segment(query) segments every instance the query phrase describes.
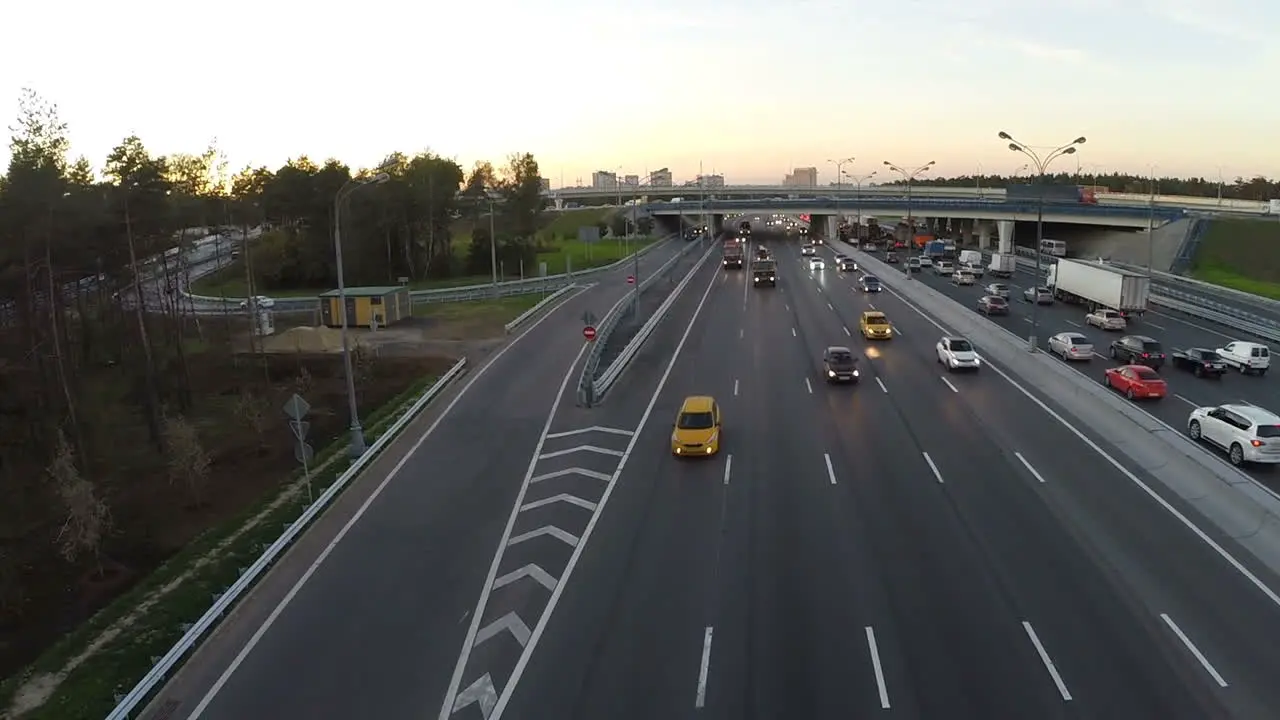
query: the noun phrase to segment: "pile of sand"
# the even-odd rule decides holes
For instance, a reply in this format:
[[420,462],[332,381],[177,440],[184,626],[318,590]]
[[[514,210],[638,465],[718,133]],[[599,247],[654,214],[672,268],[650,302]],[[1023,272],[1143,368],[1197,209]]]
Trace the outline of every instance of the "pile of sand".
[[274,353],[325,353],[340,352],[342,347],[341,332],[337,328],[298,326],[264,339],[264,351]]

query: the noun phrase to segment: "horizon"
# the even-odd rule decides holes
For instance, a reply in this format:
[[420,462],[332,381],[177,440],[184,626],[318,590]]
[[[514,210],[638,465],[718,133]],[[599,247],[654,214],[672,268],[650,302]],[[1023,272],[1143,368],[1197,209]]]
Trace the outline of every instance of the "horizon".
[[[588,184],[596,169],[639,175],[667,166],[678,179],[722,173],[729,184],[778,184],[793,167],[817,167],[821,186],[835,176],[830,159],[856,156],[850,175],[883,170],[882,160],[910,167],[936,159],[936,176],[1013,175],[1025,162],[996,137],[1001,129],[1035,148],[1087,137],[1077,156],[1056,162],[1050,171],[1222,180],[1280,175],[1280,151],[1270,137],[1280,122],[1280,102],[1264,90],[1280,57],[1280,8],[1225,0],[1209,15],[1187,2],[1134,2],[1119,10],[1098,0],[1051,0],[1030,8],[992,0],[957,6],[938,0],[914,0],[894,6],[809,0],[776,7],[759,1],[680,3],[664,0],[641,10],[614,0],[556,0],[536,6],[501,0],[482,7],[405,7],[383,0],[364,3],[360,17],[301,17],[290,8],[232,0],[213,15],[198,14],[204,39],[189,57],[159,63],[151,46],[138,42],[106,57],[96,49],[102,36],[174,37],[191,25],[196,10],[159,13],[149,1],[131,0],[109,7],[73,0],[64,7],[72,17],[58,54],[48,57],[41,34],[15,32],[38,21],[35,5],[13,9],[9,33],[0,32],[0,97],[8,99],[12,119],[20,90],[29,86],[57,108],[69,128],[72,159],[83,154],[98,171],[110,149],[135,132],[153,154],[199,153],[216,138],[233,173],[250,166],[277,169],[290,158],[337,159],[353,167],[371,166],[391,152],[430,150],[470,168],[483,159],[498,165],[511,153],[531,152],[554,187]],[[393,27],[486,27],[483,53],[469,34],[441,33],[426,43],[386,44],[325,70],[296,73],[299,44],[279,38],[334,38],[338,46],[357,46]],[[920,41],[903,54],[900,33],[907,28]],[[1054,43],[1038,41],[1036,29],[1052,24]],[[631,30],[620,52],[617,27]],[[146,82],[132,82],[141,66]]]

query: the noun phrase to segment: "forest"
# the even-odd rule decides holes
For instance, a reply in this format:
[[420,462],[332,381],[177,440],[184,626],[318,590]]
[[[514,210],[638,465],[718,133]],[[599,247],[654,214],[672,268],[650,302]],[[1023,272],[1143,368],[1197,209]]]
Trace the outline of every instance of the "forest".
[[[1221,179],[1162,177],[1147,177],[1125,173],[1089,174],[1061,172],[1045,174],[1044,182],[1056,185],[1075,185],[1094,188],[1100,191],[1135,194],[1148,194],[1154,191],[1159,194],[1257,201],[1280,198],[1280,181],[1261,176],[1249,178],[1237,177],[1231,180]],[[950,187],[1003,188],[1011,184],[1030,183],[1036,180],[1028,176],[974,175],[946,177],[918,177],[912,180],[912,185]],[[886,184],[904,185],[906,180],[898,179]]]
[[[342,217],[346,284],[389,284],[397,278],[446,278],[489,268],[488,222],[476,224],[473,253],[456,246],[450,227],[493,210],[500,257],[514,259],[537,252],[530,244],[542,221],[537,161],[530,154],[515,154],[497,169],[483,162],[466,172],[454,161],[429,152],[394,154],[373,170],[354,170],[333,159],[319,164],[300,157],[275,170],[249,167],[232,174],[215,142],[198,153],[157,156],[136,136],[125,137],[97,167],[84,158],[70,158],[70,132],[54,105],[30,90],[21,96],[11,139],[12,160],[0,181],[0,677],[12,674],[207,529],[237,517],[292,476],[298,464],[281,405],[295,391],[312,403],[311,442],[319,449],[340,434],[347,423],[342,364],[334,355],[268,354],[244,341],[249,323],[235,315],[190,315],[185,302],[144,298],[144,280],[158,272],[182,278],[186,253],[165,254],[220,228],[266,229],[252,247],[242,238],[245,265],[264,293],[276,288],[332,286],[336,280],[332,237],[336,194],[347,188]],[[441,374],[453,358],[377,358],[357,352],[358,403],[365,413],[399,397],[411,383]]]

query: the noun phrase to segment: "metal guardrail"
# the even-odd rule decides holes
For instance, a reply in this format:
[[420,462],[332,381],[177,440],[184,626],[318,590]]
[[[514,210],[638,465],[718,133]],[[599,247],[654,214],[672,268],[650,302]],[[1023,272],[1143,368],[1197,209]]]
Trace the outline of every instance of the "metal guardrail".
[[703,267],[716,250],[713,245],[695,263],[678,285],[672,289],[663,302],[601,374],[592,384],[591,393],[593,402],[597,402],[605,397],[612,386],[629,365],[658,324],[662,320],[697,272]]
[[[637,288],[623,296],[606,314],[597,324],[595,339],[585,361],[578,385],[577,400],[580,406],[591,407],[598,398],[595,392],[597,388],[596,379],[604,349],[623,315],[623,305],[642,294],[658,282],[664,279],[681,260],[696,249],[705,248],[705,241],[691,242],[656,271],[640,282]],[[713,241],[706,252],[714,250],[716,246]]]
[[579,286],[576,284],[571,284],[563,287],[544,298],[532,307],[523,312],[514,319],[504,325],[504,331],[507,335],[534,316],[550,304]]
[[[559,288],[590,276],[609,272],[633,262],[637,256],[643,256],[655,249],[675,240],[679,236],[674,234],[664,237],[608,265],[546,276],[454,287],[410,291],[413,305],[462,301],[519,295]],[[272,309],[276,312],[293,312],[316,309],[319,300],[318,296],[302,297],[273,297],[275,304]],[[238,310],[240,304],[247,298],[228,298],[194,295],[183,292],[183,296],[197,303],[204,303],[213,306],[233,306]],[[226,311],[220,307],[208,314],[214,314]]]
[[186,631],[182,637],[119,702],[106,720],[126,720],[151,694],[201,641],[204,637],[269,568],[272,564],[307,528],[327,507],[352,479],[358,476],[386,445],[393,441],[410,421],[446,387],[462,373],[467,364],[465,358],[458,361],[397,419],[385,432],[292,523],[283,532],[214,602],[208,610]]

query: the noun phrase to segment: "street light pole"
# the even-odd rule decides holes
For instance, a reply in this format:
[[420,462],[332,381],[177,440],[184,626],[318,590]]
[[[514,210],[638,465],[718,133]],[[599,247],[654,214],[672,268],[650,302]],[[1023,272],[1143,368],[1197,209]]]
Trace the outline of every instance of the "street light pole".
[[835,200],[835,207],[837,218],[837,237],[838,235],[838,228],[842,218],[840,205],[842,189],[843,166],[854,162],[856,158],[852,157],[842,159],[838,160],[828,159],[827,162],[835,165],[837,170],[837,192]]
[[359,418],[352,362],[348,336],[349,318],[347,307],[341,237],[341,210],[344,202],[356,191],[363,187],[380,184],[389,180],[389,174],[382,172],[370,178],[348,180],[335,195],[334,204],[334,240],[336,269],[341,327],[340,331],[350,419],[350,442],[349,449],[352,457],[358,457],[364,454],[367,448]]
[[486,192],[486,198],[488,203],[489,211],[490,246],[491,254],[491,275],[492,291],[495,297],[497,296],[498,274],[496,251],[496,228],[495,217],[496,215],[494,201],[492,196]]
[[907,221],[909,228],[910,238],[907,244],[907,258],[904,262],[904,271],[908,280],[912,279],[909,263],[912,248],[914,244],[915,228],[912,212],[912,183],[917,176],[928,171],[936,162],[932,160],[910,171],[885,160],[882,164],[902,176],[906,183],[907,194],[906,199]]
[[[860,228],[862,223],[861,210],[861,187],[864,182],[876,176],[877,172],[873,171],[865,175],[857,176],[848,176],[856,183],[855,199],[857,204],[856,211],[856,216],[857,228],[855,233],[860,233]],[[855,234],[855,240],[860,240],[860,235]],[[875,239],[868,236],[868,240],[875,241]]]
[[[1037,210],[1037,236],[1034,255],[1036,264],[1035,277],[1037,292],[1042,280],[1042,258],[1041,247],[1043,239],[1043,224],[1045,187],[1044,178],[1047,168],[1053,160],[1076,153],[1077,146],[1086,143],[1086,138],[1081,136],[1071,142],[1054,149],[1042,157],[1027,145],[1018,141],[1006,132],[1001,131],[997,134],[1000,139],[1008,142],[1008,148],[1012,151],[1020,153],[1028,157],[1037,174],[1037,183],[1039,187]],[[1038,348],[1037,340],[1039,308],[1038,296],[1032,305],[1031,322],[1031,329],[1028,339],[1028,352],[1035,352]]]
[[1157,187],[1157,182],[1155,174],[1156,166],[1151,164],[1150,169],[1150,192],[1148,212],[1148,260],[1147,265],[1148,273],[1153,272],[1154,250],[1154,215]]

